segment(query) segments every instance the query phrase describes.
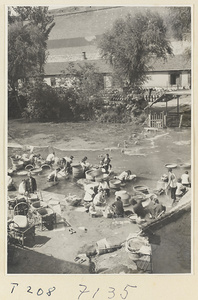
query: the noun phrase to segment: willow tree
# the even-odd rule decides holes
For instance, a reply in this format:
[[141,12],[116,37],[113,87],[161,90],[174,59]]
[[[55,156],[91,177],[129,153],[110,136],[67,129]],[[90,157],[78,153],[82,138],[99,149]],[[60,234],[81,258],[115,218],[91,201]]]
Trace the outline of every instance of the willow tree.
[[48,7],[33,7],[20,6],[11,8],[15,11],[15,15],[8,14],[8,79],[9,87],[11,98],[16,100],[20,109],[18,98],[17,88],[19,78],[24,81],[31,77],[42,76],[44,71],[44,65],[46,61],[47,55],[47,41],[51,30],[55,24],[53,21],[53,16],[48,15]]
[[102,57],[112,65],[115,72],[120,81],[126,83],[131,87],[141,86],[147,79],[147,71],[151,70],[151,61],[154,58],[162,58],[166,59],[167,55],[172,54],[172,49],[169,41],[166,35],[167,30],[163,20],[158,13],[147,10],[145,13],[139,12],[133,16],[129,14],[126,18],[121,18],[116,21],[111,29],[104,33],[100,41],[99,46]]

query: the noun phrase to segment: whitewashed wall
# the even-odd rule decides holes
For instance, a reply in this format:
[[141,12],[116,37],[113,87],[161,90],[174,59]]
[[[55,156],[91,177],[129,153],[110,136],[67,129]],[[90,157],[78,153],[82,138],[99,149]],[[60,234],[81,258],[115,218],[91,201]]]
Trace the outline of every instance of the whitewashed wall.
[[[168,72],[162,72],[164,73],[159,72],[155,72],[155,73],[149,75],[149,79],[145,84],[144,82],[144,87],[158,87],[169,88],[171,87],[170,82],[170,73]],[[185,71],[183,71],[180,76],[181,83],[181,87],[189,88],[190,83],[189,80],[189,72]]]
[[162,87],[166,88],[169,87],[169,76],[168,72],[166,73],[167,72],[161,73],[156,72],[152,74],[148,74],[149,78],[149,80],[148,81],[144,83],[144,87]]

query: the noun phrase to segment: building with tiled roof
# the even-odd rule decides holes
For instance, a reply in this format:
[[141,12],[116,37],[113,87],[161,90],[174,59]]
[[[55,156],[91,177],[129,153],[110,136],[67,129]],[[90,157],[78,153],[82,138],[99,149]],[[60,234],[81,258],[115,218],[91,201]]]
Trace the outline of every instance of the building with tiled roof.
[[[45,69],[46,80],[49,84],[54,83],[54,78],[61,74],[62,70],[66,71],[70,62],[73,62],[76,68],[78,68],[78,64],[84,64],[85,61],[94,64],[100,73],[104,74],[104,87],[110,87],[112,82],[111,78],[112,70],[111,66],[101,59],[100,53],[97,45],[102,34],[111,27],[117,18],[126,16],[129,13],[133,15],[139,10],[145,10],[149,8],[145,7],[135,7],[131,6],[125,7],[120,6],[112,7],[98,7],[94,6],[90,7],[76,6],[78,7],[67,7],[49,11],[54,17],[55,25],[50,34],[48,42],[48,51],[49,53],[47,63]],[[165,61],[160,59],[151,61],[151,71],[148,72],[148,80],[145,84],[145,87],[164,87],[168,88],[173,86],[186,87],[190,86],[190,79],[191,63],[185,60],[182,54],[183,50],[190,44],[186,41],[179,42],[177,41],[172,41],[172,45],[176,56],[170,57]],[[152,10],[156,10],[162,14],[166,14],[166,7],[152,7]]]

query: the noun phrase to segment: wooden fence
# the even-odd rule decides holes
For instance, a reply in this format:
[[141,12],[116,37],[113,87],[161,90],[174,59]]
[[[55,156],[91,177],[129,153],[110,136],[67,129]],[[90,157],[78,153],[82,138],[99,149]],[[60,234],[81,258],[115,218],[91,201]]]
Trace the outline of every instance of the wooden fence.
[[149,127],[158,128],[164,128],[165,124],[166,125],[165,123],[164,112],[159,112],[161,113],[157,113],[149,114],[148,121],[148,125]]
[[183,114],[181,113],[172,113],[170,112],[166,115],[164,115],[164,112],[159,112],[161,113],[150,113],[148,117],[148,126],[152,128],[163,128],[167,126],[168,127],[181,127],[182,125]]

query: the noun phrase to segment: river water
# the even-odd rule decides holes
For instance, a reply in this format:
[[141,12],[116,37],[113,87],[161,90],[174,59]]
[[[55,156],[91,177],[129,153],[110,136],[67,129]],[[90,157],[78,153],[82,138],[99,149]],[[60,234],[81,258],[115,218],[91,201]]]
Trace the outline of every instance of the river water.
[[[98,164],[100,160],[99,155],[109,152],[114,172],[118,174],[124,170],[130,170],[138,176],[135,181],[127,185],[125,189],[131,194],[135,193],[133,189],[134,185],[145,185],[152,189],[156,189],[157,182],[163,174],[168,172],[164,164],[171,163],[176,163],[178,166],[174,172],[178,178],[185,170],[179,167],[181,163],[191,162],[191,131],[188,129],[168,129],[154,133],[148,133],[144,138],[140,138],[136,144],[121,150],[120,148],[114,149],[109,149],[98,151],[86,151],[82,150],[74,151],[66,151],[56,150],[56,156],[61,157],[73,155],[76,162],[80,161],[86,155],[90,163],[94,164]],[[160,245],[153,244],[153,269],[154,273],[189,273],[191,269],[191,258],[190,254],[191,250],[191,214],[188,212],[181,218],[159,230],[156,234],[160,236]],[[84,192],[76,183],[76,180],[71,179],[60,181],[58,185],[49,188],[48,190],[52,192],[68,195],[69,193],[83,196]],[[47,185],[46,181],[47,173],[35,176],[36,178],[39,190],[45,189]],[[169,208],[171,204],[170,197],[163,195],[160,200]],[[21,154],[21,150],[9,148],[8,155],[9,156],[17,152]],[[44,157],[48,155],[47,150],[37,148],[37,151]],[[22,179],[21,176],[13,176],[17,186]],[[191,170],[189,169],[189,173],[191,177]],[[10,166],[10,160],[8,162]]]

